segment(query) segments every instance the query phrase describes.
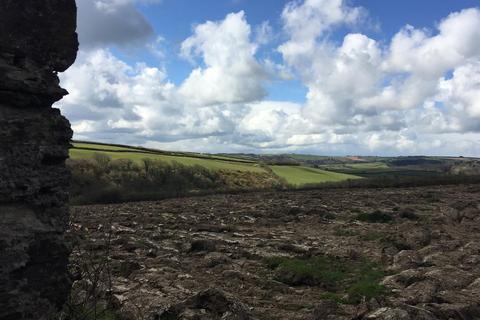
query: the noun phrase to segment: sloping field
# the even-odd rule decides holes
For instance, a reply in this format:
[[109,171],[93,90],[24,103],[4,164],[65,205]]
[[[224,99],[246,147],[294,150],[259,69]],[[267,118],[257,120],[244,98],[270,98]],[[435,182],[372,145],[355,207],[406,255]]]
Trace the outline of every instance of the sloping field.
[[288,183],[296,185],[312,184],[317,183],[331,182],[335,182],[342,181],[350,179],[359,179],[360,177],[353,175],[334,172],[317,169],[313,168],[298,166],[271,166],[271,168],[275,174],[287,180]]
[[247,163],[256,163],[256,160],[247,159],[240,157],[211,154],[188,152],[183,152],[167,151],[155,149],[133,146],[124,145],[108,144],[93,142],[72,142],[73,148],[78,149],[96,151],[128,152],[143,153],[176,156],[210,159],[219,160],[224,160],[236,162]]
[[[69,150],[71,159],[86,159],[93,158],[97,152],[107,155],[112,159],[128,159],[136,162],[140,162],[144,159],[148,159],[159,160],[167,162],[177,162],[184,165],[198,165],[213,170],[249,171],[262,173],[266,170],[261,167],[259,163],[250,160],[226,156],[222,156],[203,154],[172,152],[126,146],[91,143],[87,142],[73,142],[73,148]],[[301,185],[328,182],[336,182],[351,179],[357,179],[361,177],[351,174],[334,172],[302,166],[270,166],[275,174],[287,180],[288,183],[299,186]]]
[[199,157],[179,155],[178,156],[159,153],[155,153],[141,150],[131,149],[127,147],[122,147],[99,145],[92,145],[78,144],[74,143],[74,148],[70,149],[70,157],[73,159],[84,159],[93,158],[96,153],[101,153],[107,155],[112,159],[129,159],[136,162],[140,162],[144,159],[150,159],[171,162],[175,161],[185,165],[199,165],[212,170],[230,170],[241,171],[264,172],[266,171],[255,163],[246,161],[244,162],[226,158],[217,158]]

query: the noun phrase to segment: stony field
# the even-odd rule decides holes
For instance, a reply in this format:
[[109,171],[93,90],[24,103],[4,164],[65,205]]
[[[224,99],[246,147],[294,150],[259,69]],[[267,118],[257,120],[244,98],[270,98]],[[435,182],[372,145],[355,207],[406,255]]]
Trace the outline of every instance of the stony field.
[[113,310],[126,319],[317,319],[480,319],[480,185],[389,189],[349,189],[205,196],[150,202],[73,207],[70,233],[75,244],[72,259],[72,271],[76,279],[72,301],[78,312],[85,312],[96,304],[96,310]]

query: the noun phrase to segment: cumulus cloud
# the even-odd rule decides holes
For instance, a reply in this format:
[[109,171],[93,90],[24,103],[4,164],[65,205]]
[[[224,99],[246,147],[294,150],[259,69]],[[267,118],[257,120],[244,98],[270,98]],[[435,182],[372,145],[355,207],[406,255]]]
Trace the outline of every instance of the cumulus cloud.
[[286,62],[302,70],[307,69],[312,56],[318,53],[318,40],[334,27],[344,25],[350,25],[358,23],[365,17],[366,11],[360,7],[351,7],[345,4],[343,0],[307,0],[303,1],[293,1],[288,3],[285,7],[282,13],[282,18],[285,32],[290,36],[290,39],[279,47],[279,50],[283,55]]
[[314,125],[332,130],[336,134],[358,138],[357,144],[380,150],[394,146],[397,150],[413,149],[422,133],[435,131],[439,134],[451,132],[480,131],[478,115],[478,84],[480,56],[480,9],[468,9],[451,14],[439,23],[437,32],[431,35],[429,31],[407,26],[401,29],[386,46],[362,34],[347,34],[340,45],[330,41],[327,32],[336,26],[361,22],[366,12],[361,8],[350,7],[343,1],[329,0],[293,2],[285,8],[282,17],[289,39],[278,48],[287,66],[294,69],[308,89],[307,101],[302,111],[303,116],[312,121]]
[[194,69],[190,75],[181,86],[180,93],[191,102],[200,105],[210,105],[222,103],[243,103],[262,99],[266,94],[263,83],[266,79],[266,72],[254,57],[258,46],[250,40],[251,28],[245,19],[245,13],[241,12],[228,14],[223,21],[217,22],[209,21],[196,27],[193,35],[183,42],[181,48],[182,55],[191,60],[200,56],[206,66]]
[[[480,132],[480,60],[473,62],[469,62],[454,69],[452,77],[448,79],[443,78],[439,81],[438,88],[439,89],[438,96],[434,99],[436,104],[440,106],[437,112],[439,118],[445,123],[450,123],[446,126],[448,131],[467,132],[471,131],[476,132]],[[433,112],[431,109],[427,111]]]
[[146,42],[153,36],[154,32],[151,25],[135,6],[135,3],[154,3],[159,1],[153,0],[146,0],[142,1],[136,0],[82,0],[77,2],[78,8],[78,32],[81,49],[99,48],[111,45],[128,46]]
[[[127,65],[102,46],[113,44],[127,45],[152,36],[152,28],[135,7],[135,0],[87,0],[79,2],[81,14],[96,17],[92,26],[80,25],[80,38],[89,49],[80,53],[77,63],[61,77],[62,83],[71,93],[59,105],[72,122],[77,138],[139,144],[162,148],[195,151],[233,151],[244,152],[307,151],[334,154],[416,154],[421,153],[478,155],[480,146],[480,9],[468,9],[450,14],[437,25],[435,30],[418,29],[412,26],[405,26],[390,40],[380,42],[361,33],[346,33],[341,41],[331,41],[331,33],[339,27],[358,27],[368,20],[368,11],[341,0],[295,0],[286,5],[281,16],[286,41],[277,48],[283,59],[259,61],[256,56],[260,47],[275,37],[268,21],[252,29],[243,11],[229,14],[221,21],[208,21],[193,28],[192,35],[182,42],[180,55],[195,65],[188,77],[178,85],[171,83],[164,69],[143,64]],[[265,84],[273,78],[288,80],[297,77],[308,90],[305,103],[264,100],[266,95]],[[158,37],[154,48],[159,56],[165,57],[165,39]]]
[[154,140],[167,141],[221,134],[232,131],[234,119],[239,117],[238,113],[242,112],[242,108],[229,105],[205,106],[194,106],[179,93],[177,87],[167,80],[164,70],[139,64],[134,67],[129,66],[105,50],[100,49],[87,52],[83,52],[78,56],[79,61],[61,76],[62,85],[69,89],[70,94],[58,104],[64,113],[72,122],[72,126],[78,137],[94,139],[99,136],[110,139],[121,133],[128,134],[131,140],[135,140],[137,144],[143,140]]

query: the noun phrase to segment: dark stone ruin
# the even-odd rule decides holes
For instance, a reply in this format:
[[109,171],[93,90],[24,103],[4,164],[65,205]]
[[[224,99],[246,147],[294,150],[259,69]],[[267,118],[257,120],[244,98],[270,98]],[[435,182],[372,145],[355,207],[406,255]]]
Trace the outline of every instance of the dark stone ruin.
[[76,30],[76,5],[74,0],[0,0],[0,320],[35,319],[49,319],[65,302],[71,286],[67,270],[69,251],[64,236],[69,217],[68,208],[68,194],[69,174],[65,166],[69,144],[72,134],[69,122],[51,105],[68,93],[59,86],[58,72],[63,72],[75,61],[78,45]]

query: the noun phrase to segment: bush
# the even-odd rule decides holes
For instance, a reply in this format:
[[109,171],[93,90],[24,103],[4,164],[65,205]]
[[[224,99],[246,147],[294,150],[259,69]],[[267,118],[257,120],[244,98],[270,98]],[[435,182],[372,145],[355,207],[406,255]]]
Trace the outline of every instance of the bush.
[[270,172],[218,171],[213,171],[201,166],[189,166],[174,162],[167,162],[149,159],[145,159],[138,163],[128,159],[111,160],[107,155],[99,153],[94,155],[93,159],[68,160],[67,165],[72,173],[71,204],[113,203],[131,201],[156,200],[171,197],[218,192],[226,192],[246,190],[271,189],[284,188],[285,183]]

